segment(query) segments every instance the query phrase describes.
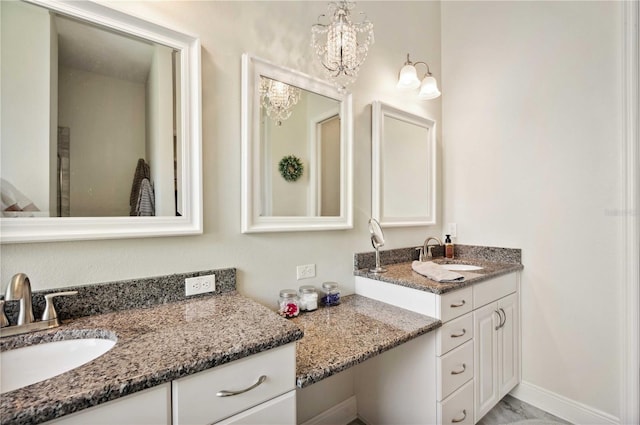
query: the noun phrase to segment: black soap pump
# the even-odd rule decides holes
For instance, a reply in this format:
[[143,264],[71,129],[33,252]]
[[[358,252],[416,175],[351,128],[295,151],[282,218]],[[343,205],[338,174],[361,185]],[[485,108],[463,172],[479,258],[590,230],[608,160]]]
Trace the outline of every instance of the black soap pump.
[[449,234],[447,234],[445,240],[445,257],[448,259],[454,259],[454,245],[451,240]]

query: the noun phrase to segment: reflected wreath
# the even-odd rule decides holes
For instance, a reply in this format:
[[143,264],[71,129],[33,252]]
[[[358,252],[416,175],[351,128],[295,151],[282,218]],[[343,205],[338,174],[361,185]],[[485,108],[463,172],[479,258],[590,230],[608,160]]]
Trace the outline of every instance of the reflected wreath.
[[293,155],[289,155],[282,158],[279,163],[279,169],[280,173],[285,180],[291,182],[297,181],[302,175],[304,170],[304,167],[300,159]]

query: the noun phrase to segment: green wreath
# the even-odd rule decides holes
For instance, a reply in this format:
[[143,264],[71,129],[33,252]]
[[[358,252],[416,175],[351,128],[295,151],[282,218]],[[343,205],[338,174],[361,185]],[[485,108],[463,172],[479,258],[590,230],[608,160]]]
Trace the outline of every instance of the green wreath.
[[297,181],[302,175],[304,170],[304,167],[300,159],[293,155],[289,155],[282,158],[282,159],[279,163],[279,170],[282,176],[286,181],[293,182]]

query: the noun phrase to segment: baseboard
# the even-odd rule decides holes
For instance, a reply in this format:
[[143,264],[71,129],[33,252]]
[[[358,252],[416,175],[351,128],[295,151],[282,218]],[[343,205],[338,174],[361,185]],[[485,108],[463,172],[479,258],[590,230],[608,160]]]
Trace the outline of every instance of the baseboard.
[[352,396],[346,400],[336,405],[303,423],[302,425],[346,425],[357,418],[357,410],[356,397]]
[[605,424],[620,425],[620,419],[614,416],[547,390],[527,382],[522,382],[509,394],[516,398],[574,424]]

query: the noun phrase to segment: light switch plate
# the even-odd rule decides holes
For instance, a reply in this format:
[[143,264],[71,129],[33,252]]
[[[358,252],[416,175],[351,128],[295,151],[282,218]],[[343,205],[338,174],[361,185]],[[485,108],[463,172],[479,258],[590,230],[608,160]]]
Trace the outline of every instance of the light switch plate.
[[312,278],[316,276],[316,265],[314,264],[309,264],[305,265],[301,265],[297,266],[297,279],[299,280],[308,278]]

